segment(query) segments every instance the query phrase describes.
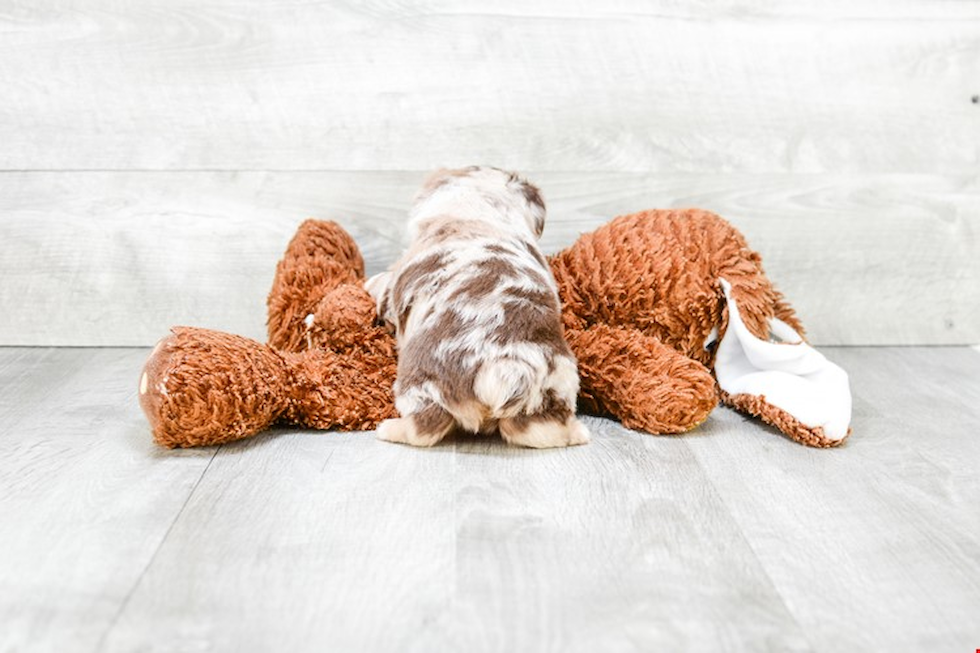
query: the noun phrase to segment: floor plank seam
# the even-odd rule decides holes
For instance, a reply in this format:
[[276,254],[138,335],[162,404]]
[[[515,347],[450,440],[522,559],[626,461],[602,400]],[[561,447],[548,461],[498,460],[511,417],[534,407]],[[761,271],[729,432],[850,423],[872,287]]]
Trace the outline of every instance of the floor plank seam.
[[783,593],[775,582],[759,553],[747,535],[744,527],[729,504],[725,495],[717,485],[707,467],[703,464],[699,455],[690,445],[686,443],[687,448],[701,468],[707,481],[716,497],[727,510],[730,518],[737,527],[740,536],[756,561],[762,574],[769,583],[775,595],[781,602],[796,628],[800,636],[805,640],[811,651],[818,653],[817,649],[806,630],[788,603]]
[[215,450],[168,527],[163,536],[144,567],[127,593],[96,646],[95,651],[99,652],[104,650],[110,634],[114,629],[136,591],[142,582],[147,572],[153,564],[164,545],[167,541],[174,527],[184,512],[191,499],[194,495],[223,445],[219,445]]
[[451,521],[453,542],[451,563],[452,585],[453,590],[450,599],[450,613],[455,615],[460,593],[460,580],[459,565],[461,520],[459,506],[459,472],[460,444],[457,438],[453,443],[453,451],[451,471],[452,503],[453,516]]

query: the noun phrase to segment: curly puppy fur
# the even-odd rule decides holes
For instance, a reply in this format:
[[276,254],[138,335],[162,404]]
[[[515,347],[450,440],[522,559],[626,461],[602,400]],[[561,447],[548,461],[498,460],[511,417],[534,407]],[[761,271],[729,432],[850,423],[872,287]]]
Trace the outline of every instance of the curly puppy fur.
[[512,173],[489,167],[439,171],[428,180],[416,200],[409,219],[410,247],[390,271],[368,281],[368,289],[377,301],[378,315],[394,327],[400,351],[394,394],[401,418],[385,421],[379,428],[379,438],[421,446],[432,446],[457,427],[470,432],[498,431],[507,442],[532,447],[556,447],[588,442],[588,432],[573,414],[579,384],[576,362],[563,336],[557,287],[537,243],[544,226],[545,208],[539,189]]

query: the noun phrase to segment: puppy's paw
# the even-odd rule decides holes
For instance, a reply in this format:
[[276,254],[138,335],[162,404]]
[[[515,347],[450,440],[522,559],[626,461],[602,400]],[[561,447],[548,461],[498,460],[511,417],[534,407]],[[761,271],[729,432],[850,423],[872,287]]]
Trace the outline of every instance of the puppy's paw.
[[572,417],[566,424],[568,431],[568,445],[572,446],[576,445],[587,444],[590,442],[590,433],[587,427],[576,417]]
[[411,427],[410,420],[403,418],[393,418],[384,420],[378,427],[376,431],[376,438],[380,440],[397,443],[408,443],[408,432]]
[[396,443],[406,444],[419,447],[430,447],[442,441],[449,429],[437,432],[423,432],[419,430],[416,420],[412,417],[406,418],[394,418],[383,421],[377,428],[376,437],[381,440]]
[[589,432],[581,422],[573,416],[564,422],[552,420],[530,420],[518,418],[501,420],[500,431],[504,440],[511,444],[533,448],[549,448],[571,446],[589,443]]

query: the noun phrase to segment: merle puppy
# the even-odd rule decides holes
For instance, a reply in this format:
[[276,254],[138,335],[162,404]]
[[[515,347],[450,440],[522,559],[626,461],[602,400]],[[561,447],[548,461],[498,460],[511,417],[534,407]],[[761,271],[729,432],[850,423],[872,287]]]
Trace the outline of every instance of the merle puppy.
[[377,301],[378,315],[395,329],[399,350],[398,371],[394,391],[400,418],[385,421],[378,428],[379,439],[419,446],[434,446],[456,427],[471,432],[498,432],[510,443],[539,448],[588,443],[589,433],[573,414],[579,384],[576,361],[563,337],[557,287],[537,243],[544,227],[545,207],[537,188],[515,174],[492,167],[475,167],[439,171],[429,178],[417,198],[409,218],[410,246],[389,271],[371,278],[367,287]]

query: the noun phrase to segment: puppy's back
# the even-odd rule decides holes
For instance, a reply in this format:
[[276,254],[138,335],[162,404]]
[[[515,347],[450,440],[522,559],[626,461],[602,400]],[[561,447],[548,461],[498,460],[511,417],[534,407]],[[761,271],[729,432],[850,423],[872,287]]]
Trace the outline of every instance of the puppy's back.
[[474,168],[440,173],[424,188],[409,219],[413,244],[384,281],[376,284],[379,313],[395,326],[399,344],[399,367],[395,386],[396,406],[403,418],[384,423],[378,433],[382,439],[426,445],[439,441],[455,424],[469,431],[497,429],[506,440],[529,446],[559,446],[587,442],[589,434],[573,416],[578,383],[577,365],[563,337],[557,288],[536,241],[543,227],[544,205],[536,188],[512,173],[492,169]]
[[563,397],[578,392],[574,360],[562,335],[557,292],[536,246],[514,239],[467,239],[460,237],[436,246],[391,278],[388,314],[392,316],[402,344],[396,390],[399,411],[409,415],[428,402],[435,402],[453,415],[467,430],[477,430],[482,423],[536,410],[543,403],[545,391],[555,390]]

